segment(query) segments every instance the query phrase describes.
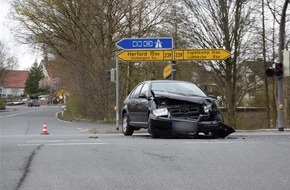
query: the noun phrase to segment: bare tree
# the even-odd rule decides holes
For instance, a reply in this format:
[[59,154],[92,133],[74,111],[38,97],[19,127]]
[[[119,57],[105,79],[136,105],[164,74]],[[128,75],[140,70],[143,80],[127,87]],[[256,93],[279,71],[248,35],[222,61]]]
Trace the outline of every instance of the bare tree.
[[[287,7],[289,3],[289,0],[285,0],[284,2],[280,1],[272,0],[264,0],[262,1],[265,6],[265,13],[268,18],[265,23],[266,31],[267,32],[264,37],[265,42],[266,46],[266,53],[265,58],[270,59],[273,64],[278,61],[279,61],[279,57],[282,53],[280,49],[287,48],[287,42],[289,38],[289,30],[285,30],[285,28],[281,30],[282,25],[286,26],[287,22],[289,23],[289,20],[287,16]],[[269,102],[266,102],[269,111],[268,116],[272,122],[272,126],[277,126],[277,101],[278,97],[277,92],[278,85],[276,85],[277,81],[275,77],[274,77],[270,79],[265,78],[265,85],[266,97],[269,97]],[[287,100],[287,94],[286,96],[286,102]],[[286,114],[286,119],[288,115]],[[287,108],[286,109],[286,113],[287,113]],[[280,30],[278,29],[280,26]],[[283,33],[283,35],[280,34]]]
[[22,32],[18,34],[18,38],[21,38],[24,42],[32,44],[45,44],[52,58],[50,64],[58,74],[62,82],[78,100],[78,105],[74,105],[79,111],[81,116],[98,119],[103,117],[113,115],[113,108],[110,114],[104,108],[108,106],[113,98],[113,85],[105,80],[105,69],[113,65],[114,52],[116,51],[114,39],[117,32],[120,26],[120,22],[124,16],[121,7],[125,7],[126,2],[118,0],[102,1],[95,1],[91,0],[87,1],[78,0],[68,1],[56,1],[34,0],[30,1],[14,0],[11,6],[14,8],[13,15],[14,19],[20,22],[19,26],[23,28]]
[[16,68],[17,64],[17,60],[14,56],[10,55],[10,54],[7,48],[1,40],[0,43],[0,85],[2,85],[6,74],[7,74],[7,70],[10,70]]
[[115,63],[115,56],[117,49],[115,45],[117,41],[124,37],[139,37],[147,35],[151,35],[159,21],[159,16],[162,12],[162,4],[164,0],[147,1],[145,0],[85,0],[50,1],[42,0],[13,0],[12,7],[14,8],[13,15],[14,19],[19,22],[23,32],[17,34],[25,43],[36,44],[46,44],[48,50],[52,57],[50,64],[58,71],[60,80],[78,100],[78,104],[76,107],[80,110],[81,116],[96,119],[108,118],[114,116],[115,89],[113,84],[105,79],[105,70],[114,67]]
[[[266,38],[265,19],[264,0],[262,0],[262,37],[263,41],[262,39],[263,58],[264,66],[264,70],[266,70],[268,66],[267,64],[266,53]],[[271,120],[269,100],[270,100],[268,90],[269,92],[269,83],[268,79],[266,75],[264,75],[265,89],[265,102],[268,122],[267,123],[267,128],[270,128],[270,120]]]
[[236,1],[220,0],[207,0],[203,1],[193,0],[182,0],[188,9],[190,16],[190,22],[185,25],[185,29],[188,33],[188,38],[191,42],[193,47],[206,49],[223,48],[231,52],[231,57],[225,61],[209,62],[208,64],[215,73],[216,80],[226,103],[227,109],[227,113],[230,125],[236,128],[236,107],[237,107],[245,89],[244,77],[240,71],[241,64],[243,61],[243,55],[245,54],[251,38],[251,29],[253,26],[255,19],[255,13],[252,8],[257,5],[254,1],[234,0]]

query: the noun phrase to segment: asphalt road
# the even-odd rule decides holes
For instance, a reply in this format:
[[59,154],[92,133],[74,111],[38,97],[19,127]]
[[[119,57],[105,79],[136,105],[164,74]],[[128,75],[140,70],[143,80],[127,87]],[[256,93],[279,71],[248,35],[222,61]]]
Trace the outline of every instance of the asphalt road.
[[[62,109],[58,106],[43,106],[39,108],[15,107],[18,109],[8,112],[0,112],[0,190],[7,190],[101,190],[130,189],[134,190],[161,189],[167,190],[222,189],[284,190],[288,190],[290,186],[290,165],[289,161],[290,155],[290,132],[287,130],[283,132],[272,131],[262,132],[237,132],[224,139],[153,139],[145,132],[134,133],[133,137],[126,137],[116,131],[114,125],[95,124],[68,122],[64,122],[55,118],[55,113]],[[49,135],[40,135],[45,120]]]

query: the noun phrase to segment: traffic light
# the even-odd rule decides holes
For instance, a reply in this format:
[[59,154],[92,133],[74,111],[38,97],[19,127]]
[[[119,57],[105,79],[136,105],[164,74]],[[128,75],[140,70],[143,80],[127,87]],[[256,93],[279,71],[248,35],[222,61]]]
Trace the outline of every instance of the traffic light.
[[283,64],[281,63],[276,63],[275,66],[275,70],[277,78],[278,77],[283,76]]
[[266,76],[271,77],[273,77],[275,74],[275,69],[271,68],[267,68],[269,69],[266,69]]
[[106,70],[106,78],[111,81],[114,82],[116,81],[116,70],[117,69],[113,68],[109,70]]
[[111,74],[110,70],[106,70],[106,76],[107,80],[111,80]]

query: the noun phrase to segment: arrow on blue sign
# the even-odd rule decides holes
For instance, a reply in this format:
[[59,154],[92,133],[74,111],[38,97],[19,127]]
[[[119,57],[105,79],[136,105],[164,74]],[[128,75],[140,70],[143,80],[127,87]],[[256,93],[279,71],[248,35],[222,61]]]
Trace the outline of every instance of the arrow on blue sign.
[[130,49],[135,50],[140,49],[138,50],[151,49],[172,49],[173,47],[173,39],[170,37],[161,37],[159,38],[124,38],[116,43],[116,44],[119,48],[128,50]]

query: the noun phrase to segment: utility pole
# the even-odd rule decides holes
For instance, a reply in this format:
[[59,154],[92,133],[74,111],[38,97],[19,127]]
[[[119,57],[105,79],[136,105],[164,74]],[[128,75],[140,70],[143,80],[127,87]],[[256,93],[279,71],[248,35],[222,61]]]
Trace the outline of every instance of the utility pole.
[[[280,25],[279,36],[279,42],[278,59],[278,63],[281,63],[283,68],[283,51],[285,48],[285,28],[286,12],[289,1],[290,0],[285,0],[282,12]],[[278,116],[278,131],[284,131],[284,107],[283,86],[283,74],[279,77],[278,78],[278,104],[277,108]]]

